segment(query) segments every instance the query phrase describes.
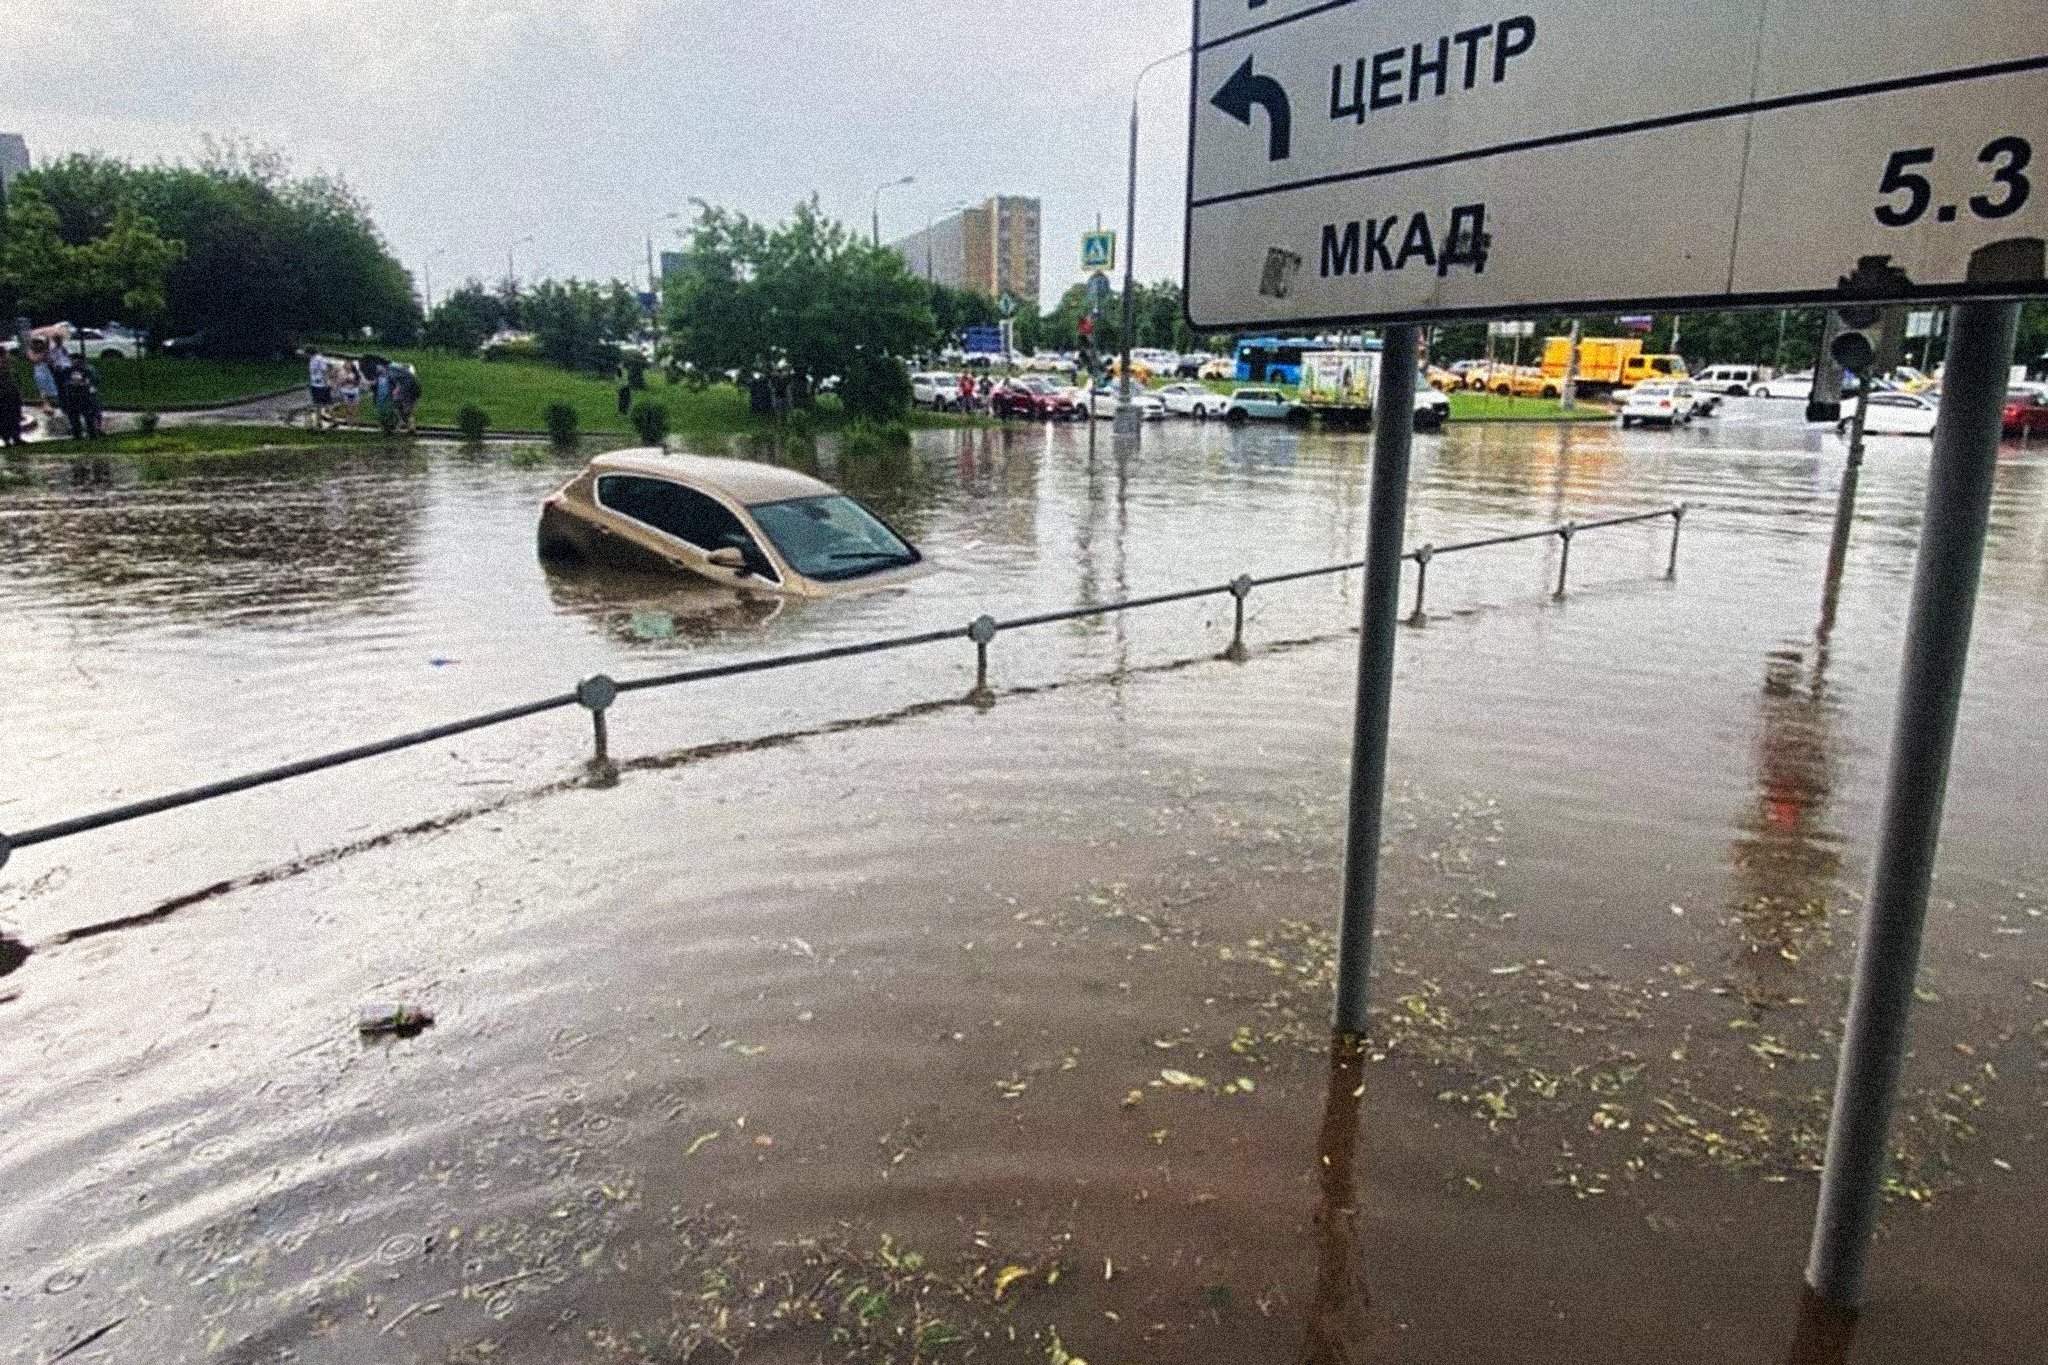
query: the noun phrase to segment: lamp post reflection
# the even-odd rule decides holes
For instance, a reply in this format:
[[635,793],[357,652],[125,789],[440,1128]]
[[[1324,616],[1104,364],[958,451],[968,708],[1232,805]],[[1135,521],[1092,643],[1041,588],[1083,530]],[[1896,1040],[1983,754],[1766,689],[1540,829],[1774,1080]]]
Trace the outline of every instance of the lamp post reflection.
[[1311,1305],[1298,1365],[1354,1365],[1363,1360],[1370,1297],[1356,1243],[1360,1213],[1356,1165],[1360,1118],[1364,1040],[1339,1035],[1332,1039],[1326,1105],[1317,1145],[1319,1189],[1317,1209],[1318,1266],[1314,1299]]
[[1799,1314],[1793,1341],[1786,1359],[1786,1365],[1846,1365],[1855,1336],[1858,1315],[1853,1311],[1830,1304],[1802,1285]]

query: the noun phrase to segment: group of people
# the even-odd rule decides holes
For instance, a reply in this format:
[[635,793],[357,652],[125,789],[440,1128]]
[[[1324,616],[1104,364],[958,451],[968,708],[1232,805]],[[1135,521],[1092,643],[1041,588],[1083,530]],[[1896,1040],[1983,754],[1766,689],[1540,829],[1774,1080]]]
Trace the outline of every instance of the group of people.
[[[36,392],[36,401],[46,425],[61,411],[74,440],[92,440],[103,436],[103,411],[98,374],[82,355],[74,358],[61,335],[56,337],[34,336],[28,337],[27,353]],[[26,402],[12,360],[0,361],[0,445],[15,447],[23,443],[27,433]]]
[[316,348],[308,361],[308,387],[315,427],[332,427],[360,420],[363,397],[369,395],[380,425],[409,432],[416,430],[415,413],[423,389],[413,368],[370,353],[356,358],[340,356],[330,357]]
[[994,379],[984,374],[977,383],[975,376],[962,372],[958,379],[958,409],[963,412],[987,411],[990,407],[995,387]]

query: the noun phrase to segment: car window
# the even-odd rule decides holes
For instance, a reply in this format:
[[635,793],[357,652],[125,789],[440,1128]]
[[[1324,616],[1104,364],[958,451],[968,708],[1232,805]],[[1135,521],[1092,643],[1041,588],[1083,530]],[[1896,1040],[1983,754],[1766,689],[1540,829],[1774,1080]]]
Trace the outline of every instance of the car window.
[[668,480],[633,475],[604,475],[597,480],[597,500],[601,505],[707,552],[722,548],[739,548],[746,557],[748,567],[760,577],[780,578],[741,521],[727,508],[707,495]]
[[830,495],[751,505],[748,509],[783,556],[798,572],[822,581],[842,580],[919,562],[920,554],[858,502],[845,495]]

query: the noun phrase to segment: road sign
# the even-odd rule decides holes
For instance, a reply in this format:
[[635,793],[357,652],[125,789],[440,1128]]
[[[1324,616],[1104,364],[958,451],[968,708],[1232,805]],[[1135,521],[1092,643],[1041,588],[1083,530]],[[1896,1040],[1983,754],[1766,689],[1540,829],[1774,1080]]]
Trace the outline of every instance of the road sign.
[[1092,304],[1098,307],[1109,298],[1113,291],[1113,287],[1107,275],[1099,270],[1091,275],[1087,283],[1087,291]]
[[1488,335],[1503,338],[1521,338],[1534,336],[1534,325],[1533,321],[1496,321],[1488,324]]
[[999,326],[978,326],[965,329],[963,336],[963,349],[966,353],[998,355],[1005,353],[1003,329]]
[[2048,295],[2048,55],[2038,0],[1892,0],[1846,13],[1830,0],[1727,0],[1659,9],[1654,23],[1617,23],[1613,5],[1585,0],[1531,0],[1491,23],[1457,0],[1387,5],[1351,0],[1196,0],[1186,247],[1188,317],[1201,330],[1516,313],[1830,303],[1867,258],[1889,258],[1888,299]]
[[1084,234],[1082,241],[1082,269],[1094,271],[1108,271],[1116,268],[1116,233],[1112,230],[1097,230]]
[[1917,311],[1909,314],[1907,319],[1906,336],[1910,339],[1919,339],[1930,338],[1935,335],[1937,314],[1931,311]]
[[998,312],[1005,319],[1013,318],[1020,308],[1017,299],[1006,290],[1000,296],[998,300]]

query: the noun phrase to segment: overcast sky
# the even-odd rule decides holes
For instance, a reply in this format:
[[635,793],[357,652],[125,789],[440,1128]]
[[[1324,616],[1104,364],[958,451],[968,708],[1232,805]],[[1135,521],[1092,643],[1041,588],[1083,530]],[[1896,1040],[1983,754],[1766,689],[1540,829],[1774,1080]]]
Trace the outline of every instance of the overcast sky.
[[[1010,192],[1043,200],[1046,301],[1080,278],[1078,236],[1097,219],[1122,227],[1130,84],[1143,64],[1187,44],[1189,0],[1035,0],[1015,5],[955,0],[581,0],[434,0],[426,5],[354,6],[304,0],[69,0],[42,7],[0,47],[0,131],[24,132],[37,161],[84,149],[141,159],[193,159],[203,134],[246,136],[283,151],[298,169],[338,171],[366,197],[393,248],[417,277],[430,256],[437,294],[466,276],[502,277],[507,245],[517,239],[520,275],[642,276],[647,232],[694,197],[775,219],[814,191],[832,215],[866,228],[875,185],[909,173],[918,183],[883,194],[883,238],[906,235],[957,202]],[[1143,83],[1137,262],[1141,278],[1178,278],[1185,171],[1187,66],[1175,61]]]

